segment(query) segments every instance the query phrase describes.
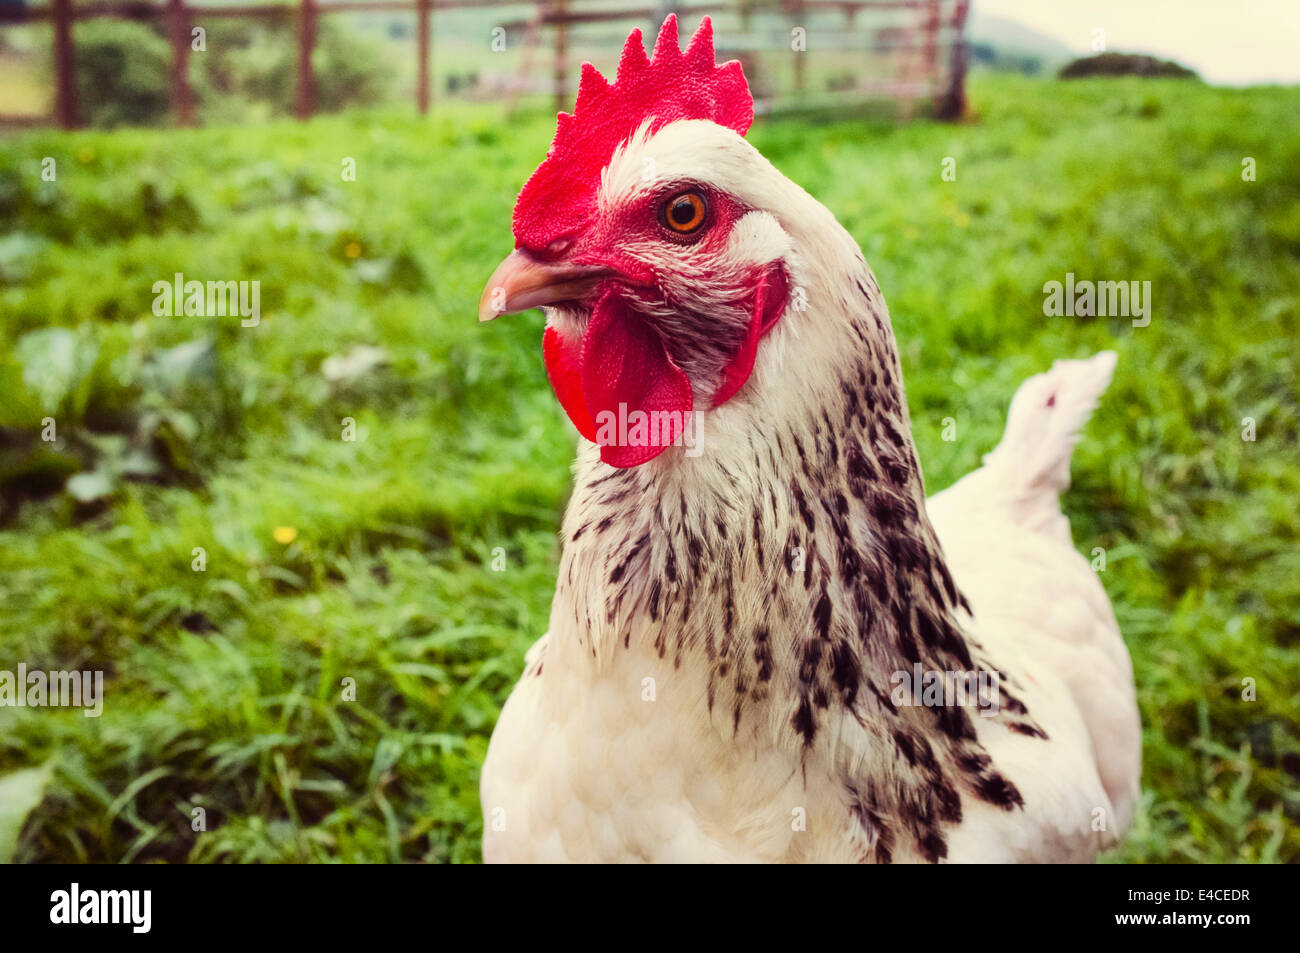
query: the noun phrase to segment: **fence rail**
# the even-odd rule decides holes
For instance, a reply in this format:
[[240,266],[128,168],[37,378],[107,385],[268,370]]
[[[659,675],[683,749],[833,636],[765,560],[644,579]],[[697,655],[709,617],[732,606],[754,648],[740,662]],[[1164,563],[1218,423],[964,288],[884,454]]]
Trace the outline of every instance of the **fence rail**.
[[[867,89],[907,101],[933,94],[938,115],[957,119],[965,110],[964,85],[969,55],[964,30],[971,0],[732,0],[728,2],[666,2],[634,9],[583,9],[581,0],[535,0],[515,3],[492,0],[296,0],[242,5],[202,5],[181,0],[109,2],[77,6],[74,0],[51,0],[43,7],[0,6],[0,25],[51,22],[53,36],[54,120],[65,129],[79,125],[73,24],[98,17],[163,22],[172,50],[170,75],[173,109],[180,125],[196,124],[196,101],[189,77],[191,31],[199,19],[296,17],[298,45],[295,116],[307,120],[315,111],[315,79],[311,62],[319,16],[336,13],[412,12],[416,18],[416,107],[422,115],[430,109],[430,66],[434,11],[534,6],[533,17],[502,22],[506,30],[524,30],[529,51],[540,45],[541,29],[552,31],[552,89],[558,109],[566,106],[574,79],[569,58],[571,31],[576,26],[624,21],[656,22],[669,12],[690,15],[727,12],[738,14],[745,25],[756,14],[782,14],[791,24],[810,14],[839,11],[845,19],[840,35],[853,35],[860,11],[909,11],[920,18],[910,27],[877,30],[872,48],[875,53],[919,54],[920,69],[884,83],[869,84]],[[794,87],[801,92],[806,84],[803,56],[794,59]],[[940,60],[940,47],[947,47],[947,68]]]

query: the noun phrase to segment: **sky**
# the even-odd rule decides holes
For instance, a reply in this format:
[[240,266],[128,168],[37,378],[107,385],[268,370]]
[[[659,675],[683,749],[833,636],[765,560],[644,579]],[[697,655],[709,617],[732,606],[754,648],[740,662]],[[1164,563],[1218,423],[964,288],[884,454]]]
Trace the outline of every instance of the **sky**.
[[1104,28],[1107,50],[1144,52],[1178,60],[1211,82],[1234,85],[1269,82],[1300,83],[1300,0],[973,0],[973,9],[982,14],[1010,19],[1055,38],[1080,54],[1090,53],[1094,27]]

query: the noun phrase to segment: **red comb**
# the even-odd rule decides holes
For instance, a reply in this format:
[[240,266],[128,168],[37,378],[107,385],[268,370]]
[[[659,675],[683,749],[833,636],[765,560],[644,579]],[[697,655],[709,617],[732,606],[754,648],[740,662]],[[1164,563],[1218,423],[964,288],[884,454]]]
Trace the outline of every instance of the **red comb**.
[[640,29],[632,30],[623,51],[613,86],[589,63],[584,63],[573,114],[559,113],[556,132],[546,158],[524,185],[514,210],[514,231],[517,245],[540,249],[581,227],[594,210],[601,173],[618,147],[649,119],[651,131],[681,119],[707,119],[744,135],[753,121],[753,101],[739,61],[715,65],[711,19],[705,17],[684,52],[679,49],[676,15],[668,15],[661,28],[651,60],[646,59]]

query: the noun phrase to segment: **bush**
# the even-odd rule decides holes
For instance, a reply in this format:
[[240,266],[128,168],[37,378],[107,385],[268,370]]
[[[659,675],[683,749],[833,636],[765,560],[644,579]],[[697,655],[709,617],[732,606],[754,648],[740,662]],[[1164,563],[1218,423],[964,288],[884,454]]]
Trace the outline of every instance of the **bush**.
[[112,19],[92,19],[79,24],[75,31],[76,86],[79,117],[81,121],[97,127],[158,124],[167,116],[170,106],[169,64],[171,54],[168,42],[147,25]]
[[1150,55],[1107,52],[1095,56],[1076,59],[1062,67],[1058,75],[1063,79],[1103,76],[1131,75],[1149,77],[1200,79],[1195,72],[1171,60],[1160,60]]
[[992,43],[975,41],[970,46],[971,64],[1002,72],[1014,72],[1030,76],[1038,75],[1043,72],[1043,62],[1041,57],[1031,53],[1001,48]]
[[[209,30],[209,49],[202,59],[202,72],[194,78],[203,111],[221,121],[240,121],[250,112],[288,116],[294,112],[298,80],[296,27],[293,19],[276,19],[262,25],[231,21]],[[388,94],[392,70],[376,42],[348,31],[335,17],[318,20],[317,42],[312,55],[315,112],[322,113],[381,102]]]
[[[228,19],[207,26],[207,51],[190,56],[191,81],[203,116],[214,122],[233,123],[293,114],[297,85],[297,46],[295,20],[287,17],[258,23]],[[76,26],[76,77],[79,119],[90,126],[159,125],[167,121],[171,111],[171,43],[157,30],[145,24],[110,19],[92,19]],[[376,104],[387,97],[392,71],[379,45],[350,31],[335,19],[320,19],[313,61],[316,112],[332,112],[351,106]]]

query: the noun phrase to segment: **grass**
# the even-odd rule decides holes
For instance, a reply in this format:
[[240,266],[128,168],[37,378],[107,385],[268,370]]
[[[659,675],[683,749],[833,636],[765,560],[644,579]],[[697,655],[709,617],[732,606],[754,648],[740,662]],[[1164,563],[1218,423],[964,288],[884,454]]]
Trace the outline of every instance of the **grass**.
[[[41,794],[14,847],[17,861],[475,861],[479,855],[477,775],[497,711],[548,616],[573,440],[543,376],[538,313],[479,328],[473,316],[480,286],[508,246],[512,197],[549,142],[551,120],[480,109],[416,120],[402,111],[232,129],[27,134],[0,145],[0,619],[0,669],[104,669],[107,681],[102,718],[64,709],[0,708],[0,777],[35,767]],[[1219,90],[1179,81],[1039,82],[988,77],[972,84],[976,121],[962,126],[762,119],[750,137],[781,169],[821,199],[859,240],[893,308],[921,459],[932,491],[952,483],[996,443],[1014,387],[1058,358],[1118,348],[1117,378],[1077,452],[1067,508],[1081,552],[1106,551],[1103,577],[1134,659],[1144,731],[1143,805],[1131,837],[1108,859],[1135,862],[1294,861],[1299,855],[1300,558],[1297,547],[1300,253],[1300,89]],[[152,285],[179,272],[189,278],[261,281],[261,324],[247,329],[235,318],[154,316]],[[1044,317],[1042,285],[1070,271],[1083,278],[1152,282],[1152,320]],[[385,364],[327,378],[322,364],[363,344],[385,348]],[[940,180],[943,157],[956,158],[957,181]],[[1257,182],[1241,180],[1244,156],[1256,159]],[[340,178],[343,157],[356,158],[356,182]],[[57,181],[40,180],[45,156],[56,159]],[[44,417],[54,418],[57,442],[40,440]]]

